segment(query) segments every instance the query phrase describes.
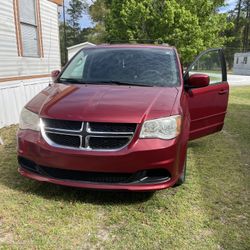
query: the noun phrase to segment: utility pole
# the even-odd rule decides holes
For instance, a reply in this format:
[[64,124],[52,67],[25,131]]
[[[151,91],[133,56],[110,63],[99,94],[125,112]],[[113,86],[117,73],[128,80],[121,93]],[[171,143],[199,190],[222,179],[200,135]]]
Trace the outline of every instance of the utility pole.
[[238,3],[237,12],[237,16],[235,29],[238,29],[240,17],[241,11],[242,0],[239,0]]

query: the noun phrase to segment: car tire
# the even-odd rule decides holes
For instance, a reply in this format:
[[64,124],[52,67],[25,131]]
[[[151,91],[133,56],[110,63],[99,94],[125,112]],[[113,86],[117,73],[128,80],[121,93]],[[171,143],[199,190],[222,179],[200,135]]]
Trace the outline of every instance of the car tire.
[[183,170],[179,178],[175,184],[174,186],[178,186],[182,185],[185,181],[186,177],[186,171],[187,159],[187,155],[185,158]]

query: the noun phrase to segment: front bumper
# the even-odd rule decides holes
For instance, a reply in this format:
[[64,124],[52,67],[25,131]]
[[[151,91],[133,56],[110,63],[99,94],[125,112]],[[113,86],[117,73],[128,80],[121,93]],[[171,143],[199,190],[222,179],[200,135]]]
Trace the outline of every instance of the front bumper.
[[129,146],[119,151],[110,152],[90,151],[78,151],[69,149],[57,148],[51,146],[46,143],[39,132],[24,130],[18,132],[18,154],[19,158],[24,158],[34,162],[35,165],[48,167],[52,169],[58,169],[64,171],[89,172],[109,174],[114,173],[132,174],[157,170],[164,170],[169,174],[169,178],[161,179],[155,179],[148,182],[138,181],[109,183],[105,182],[87,181],[69,178],[63,178],[53,175],[48,174],[40,171],[31,171],[20,163],[19,171],[21,175],[40,181],[50,182],[61,185],[84,188],[112,190],[146,191],[163,189],[174,185],[179,176],[179,155],[180,153],[178,139],[171,140],[145,139],[133,141]]

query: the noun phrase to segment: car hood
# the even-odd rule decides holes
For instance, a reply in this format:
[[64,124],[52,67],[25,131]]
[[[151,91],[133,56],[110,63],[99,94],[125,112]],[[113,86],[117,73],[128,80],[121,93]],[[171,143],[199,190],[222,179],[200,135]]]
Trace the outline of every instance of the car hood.
[[26,107],[30,110],[37,113],[42,117],[67,120],[93,121],[98,122],[117,122],[140,123],[145,119],[152,119],[170,116],[178,92],[177,88],[171,87],[151,87],[129,86],[105,85],[101,85],[57,84],[53,84],[53,85],[45,89],[29,102]]

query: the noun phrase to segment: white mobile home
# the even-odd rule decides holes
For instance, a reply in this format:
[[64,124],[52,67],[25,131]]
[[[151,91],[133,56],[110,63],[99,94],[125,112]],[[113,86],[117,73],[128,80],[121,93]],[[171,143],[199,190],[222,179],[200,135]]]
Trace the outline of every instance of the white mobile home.
[[18,123],[18,119],[20,111],[24,104],[40,91],[48,85],[50,81],[50,71],[60,68],[59,28],[58,25],[58,5],[62,4],[62,0],[1,0],[0,9],[0,128],[11,124]]
[[88,42],[83,42],[85,43],[78,44],[67,48],[68,52],[68,60],[69,60],[80,50],[87,47],[91,47],[96,46],[95,44]]
[[244,53],[235,53],[234,58],[233,74],[238,75],[250,75],[250,52],[246,52]]

